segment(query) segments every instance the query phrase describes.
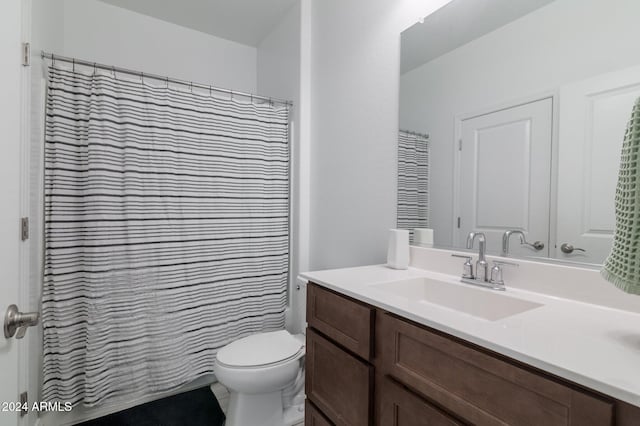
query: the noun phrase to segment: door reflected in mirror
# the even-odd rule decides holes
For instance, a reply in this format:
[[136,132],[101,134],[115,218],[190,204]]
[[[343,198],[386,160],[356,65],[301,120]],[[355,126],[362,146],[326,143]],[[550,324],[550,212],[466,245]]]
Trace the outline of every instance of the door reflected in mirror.
[[[633,0],[531,0],[520,2],[505,0],[455,0],[402,33],[398,161],[398,228],[432,228],[434,247],[464,249],[468,232],[484,232],[489,254],[503,254],[505,231],[514,231],[508,242],[509,256],[542,258],[594,264],[602,263],[610,251],[615,223],[614,202],[622,142],[633,104],[640,95],[640,59],[638,43],[640,32],[636,17],[640,15],[640,2]],[[406,135],[429,135],[425,137],[413,137],[408,145]]]

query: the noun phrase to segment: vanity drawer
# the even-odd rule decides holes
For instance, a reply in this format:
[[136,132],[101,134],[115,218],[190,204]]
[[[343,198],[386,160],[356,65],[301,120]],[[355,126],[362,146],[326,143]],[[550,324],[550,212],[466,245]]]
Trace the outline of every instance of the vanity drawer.
[[613,404],[537,373],[484,351],[480,351],[472,345],[413,324],[385,313],[378,316],[377,333],[378,350],[382,372],[415,389],[447,410],[474,424],[491,425],[540,425],[607,426],[613,423]]
[[330,291],[310,282],[307,288],[307,320],[309,327],[317,330],[352,352],[366,360],[370,360],[372,356],[372,344],[374,317],[375,312],[374,308]]
[[337,425],[344,425],[363,426],[371,424],[372,416],[372,399],[373,367],[362,361],[340,348],[311,329],[307,329],[306,368],[306,395],[316,407],[324,413],[329,420]]
[[305,426],[334,426],[331,422],[325,418],[323,414],[311,403],[310,403],[308,399],[305,402]]
[[434,426],[454,426],[463,424],[451,417],[412,392],[389,378],[386,377],[381,380],[380,390],[381,394],[380,399],[380,406],[378,426],[421,426],[425,425]]

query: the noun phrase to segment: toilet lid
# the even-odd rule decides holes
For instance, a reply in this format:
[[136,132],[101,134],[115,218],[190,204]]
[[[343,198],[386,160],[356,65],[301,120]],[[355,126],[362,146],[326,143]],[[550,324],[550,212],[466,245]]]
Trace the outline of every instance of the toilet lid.
[[290,358],[299,352],[303,345],[301,341],[295,338],[285,330],[280,331],[254,334],[235,341],[222,348],[217,354],[217,359],[220,363],[231,366],[240,367],[250,367],[276,363]]

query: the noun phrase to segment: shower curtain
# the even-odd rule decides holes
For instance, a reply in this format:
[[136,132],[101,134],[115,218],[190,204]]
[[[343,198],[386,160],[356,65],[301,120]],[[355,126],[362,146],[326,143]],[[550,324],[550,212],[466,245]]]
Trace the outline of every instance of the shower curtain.
[[413,228],[429,228],[429,141],[428,136],[400,129],[398,137],[398,170],[397,225],[398,229],[408,229],[412,238]]
[[42,305],[44,344],[42,400],[68,402],[90,406],[132,399],[170,390],[212,373],[217,350],[234,339],[252,333],[283,328],[288,276],[289,218],[289,152],[287,107],[228,99],[125,78],[115,73],[67,68],[56,64],[49,69],[46,111],[45,159],[45,260]]

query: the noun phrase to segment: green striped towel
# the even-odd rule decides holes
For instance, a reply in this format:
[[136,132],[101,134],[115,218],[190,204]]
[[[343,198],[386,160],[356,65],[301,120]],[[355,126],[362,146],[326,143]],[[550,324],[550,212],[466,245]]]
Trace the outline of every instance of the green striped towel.
[[603,277],[625,292],[635,294],[640,294],[640,97],[635,103],[626,131],[623,143],[620,167],[615,198],[615,206],[616,224],[612,250],[605,262],[601,273]]

